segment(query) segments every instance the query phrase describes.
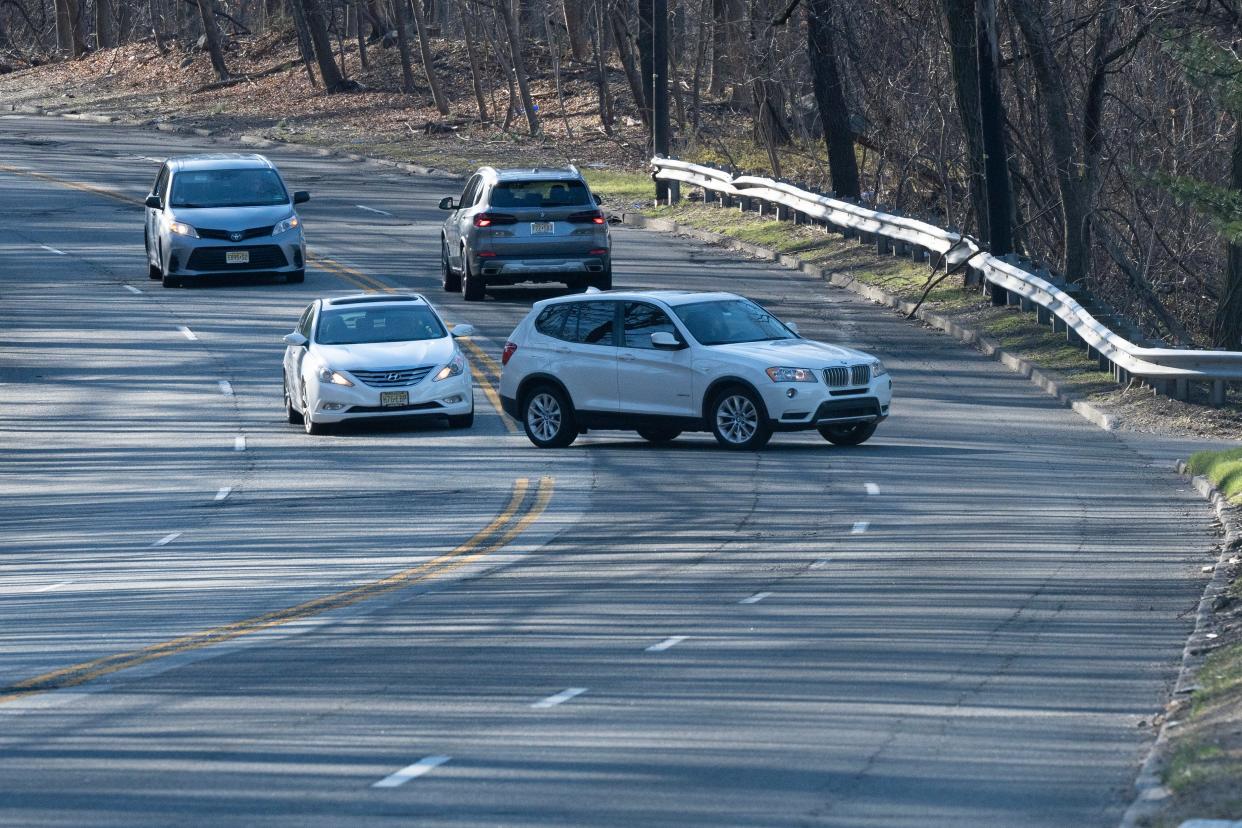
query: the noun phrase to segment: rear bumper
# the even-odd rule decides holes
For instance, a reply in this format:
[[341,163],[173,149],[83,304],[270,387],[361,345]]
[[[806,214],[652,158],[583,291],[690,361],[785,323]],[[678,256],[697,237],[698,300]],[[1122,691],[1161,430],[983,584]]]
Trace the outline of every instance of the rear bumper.
[[574,256],[530,258],[474,255],[471,262],[471,271],[481,275],[488,284],[510,284],[529,281],[562,281],[607,272],[610,267],[610,256]]

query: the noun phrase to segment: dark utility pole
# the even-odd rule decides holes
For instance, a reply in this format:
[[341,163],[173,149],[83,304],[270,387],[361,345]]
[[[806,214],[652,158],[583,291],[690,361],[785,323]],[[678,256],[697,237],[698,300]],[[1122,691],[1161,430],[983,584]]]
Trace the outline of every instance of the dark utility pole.
[[[651,98],[653,111],[653,150],[656,155],[667,157],[670,150],[670,132],[668,82],[668,17],[667,0],[652,0],[653,17],[651,30],[653,37],[653,62],[651,78],[652,92]],[[669,185],[665,182],[657,182],[657,201],[667,202]]]

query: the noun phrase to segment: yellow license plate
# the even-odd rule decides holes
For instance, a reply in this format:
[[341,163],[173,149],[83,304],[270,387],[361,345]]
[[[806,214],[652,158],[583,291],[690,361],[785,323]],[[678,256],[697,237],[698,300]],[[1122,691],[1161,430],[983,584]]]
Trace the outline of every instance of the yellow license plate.
[[544,234],[550,234],[554,233],[554,222],[531,222],[531,235]]
[[381,392],[380,397],[380,402],[382,407],[398,407],[408,405],[408,392],[403,391],[399,392]]
[[226,251],[226,264],[248,264],[250,260],[249,253],[248,251]]

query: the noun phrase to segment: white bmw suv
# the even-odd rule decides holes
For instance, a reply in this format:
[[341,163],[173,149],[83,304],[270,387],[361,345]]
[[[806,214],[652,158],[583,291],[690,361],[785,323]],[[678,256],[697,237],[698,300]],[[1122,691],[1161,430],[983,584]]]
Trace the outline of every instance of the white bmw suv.
[[733,449],[760,449],[774,432],[813,429],[835,445],[857,445],[867,440],[889,413],[892,382],[881,361],[863,352],[800,338],[794,325],[783,323],[751,300],[734,294],[668,291],[609,291],[539,301],[512,333],[504,349],[500,393],[505,412],[524,424],[528,437],[538,447],[565,447],[590,428],[632,429],[651,442],[668,442],[684,431],[711,431],[722,446]]

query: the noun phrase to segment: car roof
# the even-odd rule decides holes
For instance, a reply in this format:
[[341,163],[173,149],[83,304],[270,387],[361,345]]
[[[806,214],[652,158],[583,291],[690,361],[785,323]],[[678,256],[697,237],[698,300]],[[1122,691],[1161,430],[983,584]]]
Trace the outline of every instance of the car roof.
[[167,163],[173,171],[233,169],[262,168],[275,169],[274,165],[262,155],[250,153],[207,153],[201,154],[169,157]]
[[322,299],[322,306],[334,308],[348,306],[381,304],[386,305],[395,305],[411,303],[431,306],[421,294],[368,294],[364,293],[335,297],[326,297]]
[[614,291],[591,292],[550,298],[534,303],[533,308],[537,310],[548,305],[579,301],[602,300],[638,301],[651,300],[658,300],[671,307],[699,302],[736,300],[746,298],[737,294],[726,292],[703,292],[676,290]]

